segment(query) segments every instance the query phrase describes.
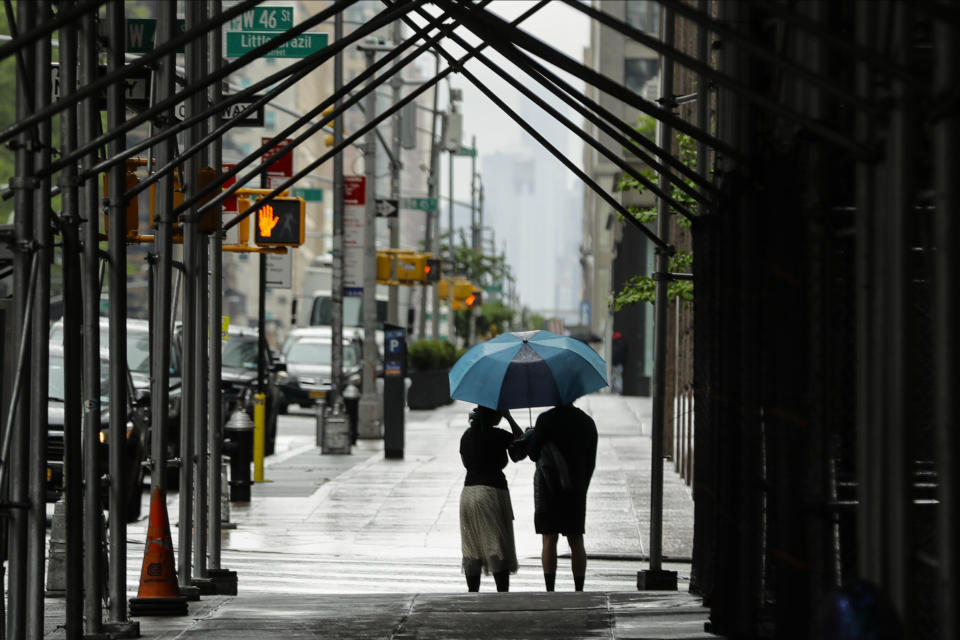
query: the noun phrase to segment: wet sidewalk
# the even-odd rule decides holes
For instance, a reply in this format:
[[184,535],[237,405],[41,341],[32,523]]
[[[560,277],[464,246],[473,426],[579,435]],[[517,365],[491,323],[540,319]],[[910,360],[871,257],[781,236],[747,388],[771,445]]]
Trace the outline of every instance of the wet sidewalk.
[[[493,594],[492,579],[484,578],[479,596],[466,593],[460,563],[458,503],[464,475],[457,448],[471,406],[461,402],[433,411],[409,411],[406,416],[406,444],[404,460],[384,460],[381,441],[361,441],[350,456],[321,455],[309,437],[291,440],[289,449],[268,460],[267,483],[255,485],[251,503],[230,510],[236,529],[223,532],[223,566],[239,573],[239,596],[208,596],[190,605],[190,615],[183,618],[139,618],[144,638],[384,638],[702,638],[707,612],[688,591],[694,505],[687,488],[666,464],[664,492],[664,566],[679,574],[679,592],[636,592],[636,571],[648,568],[650,436],[650,399],[594,394],[576,403],[595,418],[600,435],[597,466],[588,498],[585,543],[589,557],[585,593],[573,593],[565,544],[561,541],[556,594],[543,593],[539,538],[533,530],[532,462],[524,461],[506,468],[514,508],[519,571],[511,577],[511,594]],[[133,596],[138,584],[146,522],[130,526],[129,587]],[[519,409],[514,416],[523,427],[537,417]],[[62,622],[62,600],[48,608],[52,623],[59,607]],[[177,517],[174,495],[168,513]],[[63,637],[50,626],[50,637]]]

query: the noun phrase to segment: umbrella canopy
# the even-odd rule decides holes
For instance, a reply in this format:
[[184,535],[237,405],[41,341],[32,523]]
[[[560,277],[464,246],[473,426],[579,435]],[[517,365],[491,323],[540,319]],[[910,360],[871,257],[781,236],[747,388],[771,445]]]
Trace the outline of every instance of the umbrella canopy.
[[607,386],[605,362],[595,351],[583,343],[574,339],[540,330],[535,331],[507,333],[473,347],[459,359],[449,373],[451,397],[498,409],[564,405],[585,394]]

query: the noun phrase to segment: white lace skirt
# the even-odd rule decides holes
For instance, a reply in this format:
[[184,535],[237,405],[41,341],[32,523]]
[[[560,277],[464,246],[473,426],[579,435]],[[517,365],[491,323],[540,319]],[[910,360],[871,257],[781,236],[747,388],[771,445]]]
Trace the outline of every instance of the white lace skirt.
[[513,514],[509,491],[483,485],[463,486],[460,501],[460,523],[462,550],[462,568],[465,575],[479,575],[482,569],[485,574],[505,572],[517,573],[517,562],[513,526]]

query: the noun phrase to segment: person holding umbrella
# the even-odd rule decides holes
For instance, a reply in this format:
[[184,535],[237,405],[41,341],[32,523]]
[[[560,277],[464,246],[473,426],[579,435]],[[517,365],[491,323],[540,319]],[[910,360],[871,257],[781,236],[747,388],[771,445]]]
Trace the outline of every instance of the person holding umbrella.
[[546,590],[554,592],[557,564],[557,544],[561,534],[566,537],[571,551],[571,567],[576,591],[583,591],[586,567],[586,556],[583,540],[585,528],[586,496],[595,466],[598,436],[595,423],[591,417],[571,403],[551,409],[537,417],[536,426],[524,436],[525,453],[537,464],[534,475],[535,531],[542,536],[541,560]]
[[[555,407],[539,417],[534,428],[510,449],[510,457],[516,462],[528,453],[537,464],[535,476],[536,529],[543,537],[542,562],[547,590],[553,591],[556,572],[556,545],[560,534],[564,534],[570,543],[573,559],[572,567],[577,590],[583,590],[586,560],[583,544],[586,494],[595,464],[597,433],[593,419],[571,404],[576,398],[607,386],[606,363],[594,350],[580,341],[541,330],[506,333],[471,348],[456,362],[449,374],[450,396],[502,411],[524,407]],[[506,413],[513,429],[516,423]]]
[[478,405],[470,414],[468,427],[461,437],[460,446],[461,460],[467,472],[460,500],[460,521],[463,570],[469,592],[479,592],[482,571],[493,574],[498,593],[509,591],[509,574],[518,571],[513,526],[514,519],[508,486],[503,470],[507,463],[507,448],[522,432],[507,410],[503,412],[511,427],[512,433],[496,427],[501,419],[501,411]]

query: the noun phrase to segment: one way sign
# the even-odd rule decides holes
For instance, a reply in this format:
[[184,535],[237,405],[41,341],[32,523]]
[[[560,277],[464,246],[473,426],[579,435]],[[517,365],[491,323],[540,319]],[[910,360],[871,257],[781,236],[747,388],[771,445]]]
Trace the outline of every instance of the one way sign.
[[382,199],[378,198],[376,201],[376,217],[397,217],[399,208],[397,199]]

